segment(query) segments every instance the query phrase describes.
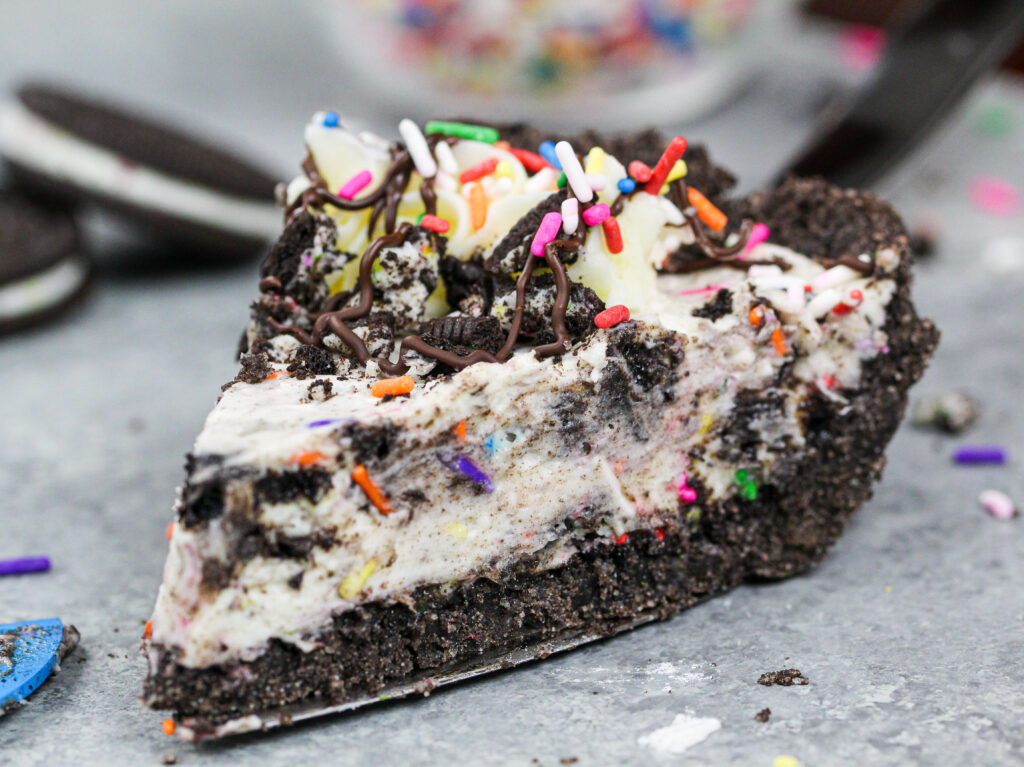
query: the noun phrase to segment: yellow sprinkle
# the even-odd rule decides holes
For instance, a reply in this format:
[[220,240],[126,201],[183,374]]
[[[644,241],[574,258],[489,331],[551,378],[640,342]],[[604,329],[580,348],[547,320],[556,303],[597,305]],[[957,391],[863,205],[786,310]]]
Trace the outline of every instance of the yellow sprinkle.
[[495,173],[498,178],[514,178],[514,170],[512,164],[506,160],[502,160],[497,165],[495,169]]
[[465,524],[458,522],[451,522],[446,528],[447,533],[460,540],[465,540],[468,536],[468,529]]
[[595,146],[589,152],[586,158],[585,165],[585,173],[590,174],[600,174],[603,170],[605,154],[604,150],[600,147]]
[[686,176],[688,171],[686,164],[683,160],[678,160],[675,164],[667,177],[666,182],[660,191],[661,194],[666,194],[669,190],[669,183],[673,181],[677,180]]
[[779,755],[773,761],[773,767],[800,767],[800,762],[795,757],[788,755]]
[[893,589],[892,586],[885,586],[884,591],[885,589],[885,593],[891,593]]
[[711,429],[713,421],[711,414],[706,413],[701,418],[701,422],[698,434],[700,436],[706,435]]
[[341,598],[348,600],[353,599],[359,592],[368,579],[377,568],[379,562],[374,558],[370,558],[359,571],[353,568],[338,587],[338,593]]

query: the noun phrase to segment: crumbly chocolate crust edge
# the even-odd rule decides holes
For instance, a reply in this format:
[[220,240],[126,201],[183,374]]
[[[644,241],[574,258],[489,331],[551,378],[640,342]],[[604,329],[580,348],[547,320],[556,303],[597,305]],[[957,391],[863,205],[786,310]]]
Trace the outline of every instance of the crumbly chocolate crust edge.
[[173,653],[157,648],[161,660],[145,682],[143,701],[151,707],[171,710],[213,726],[227,719],[303,701],[322,701],[325,706],[369,695],[391,685],[428,678],[523,646],[585,634],[613,634],[642,617],[664,619],[745,581],[786,578],[818,563],[841,533],[853,511],[868,499],[884,465],[884,450],[903,417],[909,386],[921,376],[939,335],[930,321],[919,319],[909,298],[910,251],[904,234],[892,244],[902,257],[896,292],[888,308],[889,351],[864,365],[864,387],[853,395],[845,412],[823,399],[812,400],[806,409],[807,445],[786,487],[764,486],[756,501],[728,500],[704,507],[700,520],[664,530],[664,541],[647,532],[635,533],[622,545],[600,544],[577,554],[561,568],[534,573],[526,561],[503,574],[499,582],[482,577],[454,586],[427,586],[413,594],[413,604],[369,603],[335,617],[333,625],[321,634],[319,648],[307,653],[276,639],[256,660],[227,667],[192,669],[177,665]]

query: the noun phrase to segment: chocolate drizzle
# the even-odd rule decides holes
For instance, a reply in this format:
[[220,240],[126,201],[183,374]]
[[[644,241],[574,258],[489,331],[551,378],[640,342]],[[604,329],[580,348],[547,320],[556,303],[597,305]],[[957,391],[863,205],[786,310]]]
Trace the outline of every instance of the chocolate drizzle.
[[[404,358],[409,349],[459,371],[478,362],[503,362],[508,359],[520,337],[525,308],[527,288],[540,259],[530,251],[516,282],[516,299],[510,328],[500,349],[495,353],[480,348],[463,355],[436,347],[417,334],[402,339],[397,360],[372,356],[365,343],[347,323],[367,317],[373,309],[372,267],[383,250],[401,244],[412,226],[408,222],[397,226],[397,208],[414,171],[414,164],[407,150],[396,144],[391,150],[392,163],[380,185],[372,192],[358,199],[346,200],[329,191],[311,154],[307,154],[302,166],[311,184],[289,210],[289,215],[310,204],[331,205],[348,212],[371,208],[367,231],[371,237],[383,213],[385,234],[375,239],[363,254],[359,271],[359,300],[356,305],[340,310],[335,307],[349,294],[337,294],[329,300],[324,310],[315,316],[312,332],[268,318],[267,322],[276,332],[289,334],[305,344],[322,347],[324,337],[333,333],[352,349],[360,363],[375,362],[386,375],[402,375],[411,368]],[[534,353],[541,358],[563,354],[571,348],[572,342],[565,321],[572,286],[559,254],[577,250],[584,244],[586,228],[580,223],[572,236],[549,243],[544,249],[543,260],[553,273],[556,291],[550,319],[555,341],[535,348]],[[695,211],[686,204],[686,188],[681,180],[671,186],[685,217],[707,259],[696,264],[737,266],[742,269],[763,261],[737,259],[749,239],[752,222],[744,221],[736,242],[729,246],[716,243],[709,237]],[[419,189],[426,213],[436,215],[437,196],[432,178],[423,180]],[[281,289],[280,279],[266,278],[259,285],[263,292],[275,292]],[[621,193],[611,207],[612,216],[620,214],[631,195]],[[426,138],[432,150],[441,140],[453,143],[458,139],[433,135]],[[591,203],[580,207],[582,215]],[[567,187],[566,194],[572,196],[572,188]]]

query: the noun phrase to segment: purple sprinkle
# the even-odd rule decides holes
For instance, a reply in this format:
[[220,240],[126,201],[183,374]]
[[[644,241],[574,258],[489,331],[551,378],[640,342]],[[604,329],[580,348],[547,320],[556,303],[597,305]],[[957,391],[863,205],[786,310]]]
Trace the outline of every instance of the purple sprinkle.
[[342,419],[327,419],[323,420],[320,420],[308,423],[306,428],[315,428],[323,426],[330,425],[335,423],[339,423]]
[[988,445],[968,445],[957,448],[953,454],[954,462],[960,464],[996,464],[1001,465],[1007,462],[1007,452],[1003,447]]
[[442,457],[441,460],[446,465],[458,471],[480,486],[486,493],[492,493],[494,489],[493,481],[469,458],[461,455],[453,458]]
[[26,573],[49,571],[51,563],[48,557],[42,556],[40,557],[29,557],[6,560],[0,560],[0,576],[21,574]]

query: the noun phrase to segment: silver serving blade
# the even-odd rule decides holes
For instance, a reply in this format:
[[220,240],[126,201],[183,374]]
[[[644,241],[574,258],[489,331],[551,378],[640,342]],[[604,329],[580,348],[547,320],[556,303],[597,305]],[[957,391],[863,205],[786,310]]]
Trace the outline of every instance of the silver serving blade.
[[184,717],[176,721],[175,735],[186,742],[196,743],[258,731],[265,731],[281,726],[286,726],[317,717],[351,711],[373,704],[404,698],[413,694],[427,696],[440,687],[464,681],[493,672],[508,669],[603,639],[658,619],[657,615],[648,615],[614,628],[608,633],[579,635],[551,640],[496,656],[479,659],[460,669],[383,689],[375,695],[336,704],[319,704],[315,702],[291,705],[215,723],[208,722],[202,717]]

